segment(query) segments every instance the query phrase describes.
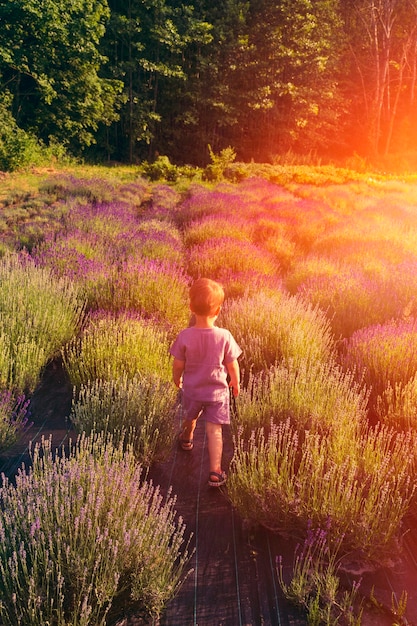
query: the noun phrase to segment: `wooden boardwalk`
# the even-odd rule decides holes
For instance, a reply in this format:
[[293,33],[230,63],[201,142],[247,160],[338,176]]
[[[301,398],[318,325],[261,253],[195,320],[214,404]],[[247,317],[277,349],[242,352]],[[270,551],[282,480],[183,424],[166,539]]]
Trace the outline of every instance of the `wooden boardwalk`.
[[[264,530],[247,527],[227,499],[227,486],[218,490],[207,487],[208,469],[208,456],[203,423],[196,428],[194,450],[186,453],[175,446],[170,459],[151,468],[149,476],[165,495],[171,487],[177,499],[175,508],[185,521],[188,536],[192,532],[191,547],[194,552],[189,562],[192,570],[177,595],[168,605],[160,621],[160,626],[303,626],[307,623],[304,617],[285,600],[278,583],[276,569],[276,558],[282,554],[285,570],[289,574],[292,566],[294,546],[291,542]],[[11,477],[23,463],[28,464],[28,443],[51,435],[54,448],[76,437],[66,419],[70,409],[72,392],[59,367],[50,367],[46,373],[42,384],[33,397],[31,407],[33,425],[22,440],[0,458],[0,471]],[[365,597],[370,596],[371,588],[381,607],[380,611],[365,609],[362,626],[392,626],[394,619],[389,613],[393,594],[398,599],[402,591],[408,592],[407,620],[401,623],[417,626],[417,520],[410,516],[411,530],[408,534],[403,556],[393,555],[395,564],[391,569],[364,574],[360,588]],[[119,616],[110,626],[134,626],[148,623],[143,617],[133,615],[127,611],[123,619]],[[233,454],[230,431],[226,428],[224,432],[225,445],[224,456],[226,468]]]

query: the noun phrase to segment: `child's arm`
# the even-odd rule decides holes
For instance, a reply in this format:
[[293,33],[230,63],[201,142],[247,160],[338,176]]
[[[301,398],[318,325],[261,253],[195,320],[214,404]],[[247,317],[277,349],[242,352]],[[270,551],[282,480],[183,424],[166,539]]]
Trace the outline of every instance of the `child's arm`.
[[172,370],[173,376],[173,380],[175,384],[178,388],[182,388],[182,377],[184,369],[185,363],[185,362],[174,357]]
[[239,365],[237,360],[235,360],[226,364],[227,370],[230,377],[230,385],[233,390],[233,395],[236,397],[240,394],[240,370]]

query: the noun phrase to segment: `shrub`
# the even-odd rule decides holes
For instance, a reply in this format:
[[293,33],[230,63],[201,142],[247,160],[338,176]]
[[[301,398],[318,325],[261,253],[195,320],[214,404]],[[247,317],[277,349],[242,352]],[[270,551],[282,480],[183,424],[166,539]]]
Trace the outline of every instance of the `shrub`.
[[225,216],[208,216],[193,221],[186,229],[184,233],[184,243],[186,248],[200,245],[217,238],[221,235],[222,238],[227,238],[246,241],[250,241],[251,237],[251,226],[244,220],[237,218],[232,218]]
[[290,275],[286,277],[285,283],[291,291],[295,290],[309,301],[328,313],[336,336],[349,337],[354,331],[367,326],[384,323],[395,317],[405,318],[416,315],[417,305],[414,297],[417,287],[417,262],[412,260],[391,267],[386,261],[372,257],[363,267],[329,262],[324,258],[313,257],[298,265]]
[[214,153],[210,145],[208,147],[211,162],[205,169],[203,173],[203,179],[211,181],[218,181],[222,179],[230,165],[232,165],[236,157],[236,151],[230,146],[224,149],[218,154]]
[[25,131],[18,126],[11,111],[12,96],[9,92],[3,93],[0,99],[0,171],[14,171],[21,167],[38,163],[41,159],[42,149],[40,144],[35,136]]
[[19,469],[15,486],[3,478],[0,513],[0,577],[2,589],[1,618],[4,625],[41,626],[45,624],[103,626],[115,598],[125,589],[129,590],[131,603],[145,608],[154,619],[158,618],[167,601],[175,595],[182,578],[188,552],[183,553],[185,528],[181,519],[175,521],[174,498],[162,498],[158,489],[143,480],[141,467],[137,463],[130,448],[115,447],[110,439],[101,436],[81,437],[68,453],[53,454],[50,440],[35,446],[32,454],[33,466],[29,471]]
[[152,181],[163,180],[174,182],[179,178],[181,170],[176,165],[172,164],[167,156],[161,155],[154,162],[150,163],[144,162],[141,166],[141,172]]
[[398,382],[394,384],[388,383],[387,387],[382,394],[377,397],[376,406],[376,411],[379,419],[384,423],[400,430],[410,430],[417,431],[417,373],[407,383]]
[[137,228],[138,246],[142,258],[162,261],[166,263],[170,263],[180,265],[184,263],[184,253],[182,239],[178,229],[171,223],[167,221],[161,221],[154,219],[142,220]]
[[10,391],[4,391],[0,393],[0,453],[14,444],[23,430],[24,430],[28,423],[27,411],[29,403],[22,394],[15,399]]
[[143,215],[148,219],[158,219],[162,221],[166,220],[171,221],[173,217],[177,218],[178,214],[177,211],[183,210],[180,204],[182,197],[179,191],[171,186],[161,183],[152,185],[151,192],[143,209]]
[[0,361],[3,365],[0,375],[0,384],[19,393],[23,391],[33,391],[37,384],[42,369],[51,358],[58,354],[62,346],[78,332],[84,314],[84,305],[78,289],[67,279],[59,279],[52,276],[48,270],[36,267],[29,258],[10,255],[0,260]]
[[393,265],[406,261],[410,254],[415,252],[416,239],[415,230],[404,227],[404,223],[387,215],[384,205],[380,211],[373,209],[345,218],[331,228],[325,230],[315,242],[312,248],[314,253],[361,267],[371,258],[381,259]]
[[114,203],[103,203],[85,204],[68,209],[63,220],[63,225],[59,234],[53,233],[49,234],[38,248],[34,250],[33,256],[40,265],[50,267],[56,274],[65,275],[66,270],[76,281],[81,282],[86,272],[88,276],[94,272],[94,268],[85,268],[86,263],[97,263],[104,267],[116,265],[127,259],[133,254],[137,256],[141,241],[135,209],[120,202]]
[[385,322],[393,317],[398,311],[399,307],[398,300],[392,297],[393,291],[393,286],[383,280],[372,279],[352,268],[344,268],[337,274],[313,277],[306,281],[297,291],[300,296],[326,312],[331,324],[334,335],[343,338],[350,337],[354,332],[363,327]]
[[[303,259],[299,259],[298,261],[286,275],[284,279],[285,286],[293,296],[302,289],[305,285],[309,285],[311,281],[315,281],[330,280],[337,277],[342,271],[342,266],[338,263],[329,260],[324,257],[309,255]],[[313,302],[313,298],[307,295],[308,300]],[[321,307],[325,310],[325,305]]]
[[188,254],[187,273],[195,278],[206,276],[221,280],[223,276],[240,272],[251,271],[261,275],[267,275],[274,276],[278,271],[278,264],[271,254],[252,243],[239,240],[229,237],[219,237],[191,247]]
[[99,178],[83,178],[70,174],[66,175],[60,174],[45,181],[40,189],[59,200],[64,200],[70,203],[78,204],[82,201],[92,203],[111,203],[116,194],[116,190],[114,186],[110,181]]
[[306,361],[325,362],[332,354],[334,345],[329,323],[324,314],[296,297],[289,296],[284,292],[277,291],[273,293],[261,293],[227,302],[223,308],[219,322],[230,330],[243,350],[242,366],[248,371],[259,372],[282,360],[295,366]]
[[[138,223],[137,208],[133,205],[120,201],[115,201],[109,198],[107,201],[90,200],[87,204],[83,203],[72,207],[65,216],[65,229],[66,233],[76,231],[74,232],[89,234],[96,237],[106,251],[110,241],[113,246],[120,236],[122,238],[136,230]],[[103,182],[104,189],[107,185]]]
[[200,185],[191,185],[186,196],[182,201],[175,213],[176,223],[184,232],[189,225],[197,220],[211,216],[215,218],[219,218],[223,216],[229,219],[234,215],[238,218],[244,216],[248,220],[252,212],[259,213],[258,202],[254,202],[244,193],[243,193],[233,185],[224,185],[224,184],[212,190]]
[[164,223],[156,227],[156,220],[139,222],[133,212],[120,203],[95,205],[91,207],[82,206],[70,211],[68,219],[68,230],[59,237],[50,235],[34,252],[33,256],[39,265],[49,268],[59,276],[66,276],[78,284],[83,291],[90,309],[106,309],[113,312],[132,309],[149,316],[154,316],[163,322],[176,328],[186,322],[184,314],[185,292],[187,281],[178,263],[166,260],[171,258],[179,262],[183,260],[182,243],[178,232],[172,224]]
[[250,431],[262,428],[267,429],[271,422],[276,424],[288,418],[301,437],[305,430],[325,436],[332,454],[333,459],[341,461],[350,453],[350,447],[359,433],[366,416],[367,408],[367,394],[354,380],[353,374],[344,372],[335,364],[331,362],[322,363],[313,361],[309,361],[301,364],[297,367],[283,365],[273,368],[266,374],[251,377],[248,388],[242,392],[239,402],[239,414],[235,428],[239,428],[241,437],[249,438]]
[[282,268],[287,272],[296,255],[296,246],[291,236],[288,226],[285,221],[279,218],[274,218],[270,216],[259,216],[256,220],[253,230],[253,241],[267,251],[272,254]]
[[138,312],[144,317],[151,318],[175,333],[188,324],[189,317],[188,300],[188,279],[177,265],[161,262],[147,260],[140,263],[126,262],[119,268],[113,280],[109,293],[111,300],[107,300],[98,293],[96,297],[98,307],[115,311],[132,310]]
[[248,270],[240,272],[228,271],[226,268],[222,273],[221,283],[224,286],[227,302],[231,299],[237,299],[249,297],[253,297],[262,292],[266,294],[279,292],[283,290],[282,279],[274,275],[270,275],[260,274],[256,271]]
[[128,438],[137,459],[144,465],[150,466],[156,459],[164,458],[171,448],[174,437],[174,428],[175,422],[173,414],[175,404],[176,390],[172,384],[164,381],[154,375],[136,375],[129,380],[126,375],[114,380],[94,380],[81,385],[79,392],[73,400],[70,418],[77,431],[88,434],[102,431],[111,433],[113,441],[117,443]]
[[360,626],[361,622],[362,609],[360,607],[357,616],[354,612],[354,607],[360,583],[354,582],[350,591],[342,591],[338,574],[341,565],[338,553],[339,546],[329,545],[327,529],[313,529],[308,527],[306,537],[302,546],[297,545],[295,550],[292,577],[289,583],[284,582],[282,556],[277,557],[278,580],[283,593],[288,600],[306,611],[308,624],[326,624],[327,626],[339,624],[345,624],[349,626]]
[[372,399],[374,403],[377,396],[383,394],[389,385],[393,386],[398,383],[406,384],[415,374],[417,367],[417,320],[413,318],[407,320],[393,320],[384,324],[379,324],[358,330],[345,342],[342,357],[343,366],[357,372],[359,376],[363,376],[368,387],[372,389]]
[[73,232],[64,238],[47,238],[33,253],[33,257],[37,265],[47,269],[57,276],[72,281],[78,288],[83,295],[88,309],[97,309],[100,302],[113,302],[113,278],[117,268],[110,262],[112,256],[112,249],[106,251],[97,238],[89,234]]
[[228,495],[241,516],[277,532],[306,533],[308,523],[321,528],[331,519],[331,542],[340,541],[342,553],[357,549],[366,557],[377,561],[390,551],[399,534],[401,523],[409,508],[415,489],[415,482],[410,478],[413,461],[413,440],[408,436],[399,437],[386,429],[371,430],[349,442],[349,453],[340,461],[336,461],[326,438],[307,430],[302,438],[288,420],[277,425],[271,424],[267,435],[264,429],[254,431],[249,441],[239,435],[235,440],[235,450],[228,482]]
[[74,339],[66,345],[62,351],[63,361],[70,378],[72,385],[79,387],[83,384],[99,379],[109,381],[125,376],[130,379],[139,373],[148,376],[156,375],[164,381],[171,381],[171,361],[168,351],[167,335],[142,318],[126,314],[115,318],[110,315],[98,313],[91,317],[81,336]]

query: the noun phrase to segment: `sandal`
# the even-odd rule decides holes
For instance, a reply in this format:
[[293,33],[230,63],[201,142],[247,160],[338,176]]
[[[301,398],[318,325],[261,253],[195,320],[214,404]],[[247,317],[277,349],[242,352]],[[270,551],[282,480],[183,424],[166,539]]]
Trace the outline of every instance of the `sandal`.
[[212,471],[209,475],[209,479],[208,483],[210,487],[219,487],[225,484],[227,479],[226,473],[223,471],[219,473]]
[[182,439],[179,435],[178,441],[180,446],[182,450],[189,451],[191,451],[193,448],[193,439],[188,439],[190,440]]

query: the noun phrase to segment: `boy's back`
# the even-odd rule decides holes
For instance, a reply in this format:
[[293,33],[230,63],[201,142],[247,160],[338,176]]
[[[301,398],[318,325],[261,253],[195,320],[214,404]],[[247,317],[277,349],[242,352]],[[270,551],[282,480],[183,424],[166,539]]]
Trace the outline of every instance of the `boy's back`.
[[185,395],[191,394],[197,400],[214,400],[223,395],[228,389],[227,376],[228,372],[226,365],[238,358],[241,352],[232,335],[228,330],[214,326],[210,328],[202,328],[190,327],[180,332],[171,349],[171,354],[180,360],[185,362],[184,368],[183,389]]

